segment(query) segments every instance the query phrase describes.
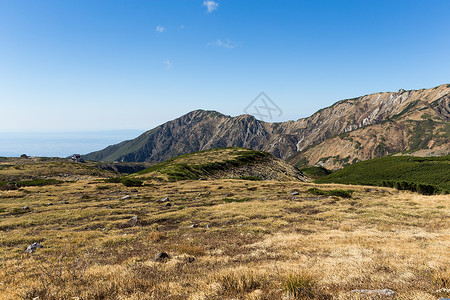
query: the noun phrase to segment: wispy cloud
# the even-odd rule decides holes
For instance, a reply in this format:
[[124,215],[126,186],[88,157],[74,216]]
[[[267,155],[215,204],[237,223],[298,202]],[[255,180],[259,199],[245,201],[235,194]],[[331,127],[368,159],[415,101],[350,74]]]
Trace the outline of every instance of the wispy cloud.
[[218,9],[219,4],[217,3],[219,2],[211,1],[204,1],[203,3],[203,7],[204,5],[207,9],[207,12],[210,13]]
[[172,69],[173,66],[170,60],[168,59],[162,63],[166,65],[166,69],[168,70]]
[[216,39],[215,41],[208,43],[208,46],[219,47],[221,47],[229,49],[233,49],[241,46],[240,44],[229,39],[222,40],[220,39]]
[[180,25],[178,28],[181,30],[185,28],[185,26],[184,25]]
[[161,25],[158,25],[155,30],[156,32],[161,33],[165,31],[165,27]]

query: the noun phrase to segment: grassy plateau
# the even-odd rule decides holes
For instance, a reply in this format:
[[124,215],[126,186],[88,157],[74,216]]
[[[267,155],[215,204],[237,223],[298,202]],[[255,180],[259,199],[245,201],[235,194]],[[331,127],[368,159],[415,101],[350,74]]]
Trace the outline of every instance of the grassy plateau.
[[[126,186],[120,181],[104,181],[116,175],[108,171],[91,169],[83,164],[46,162],[5,159],[0,163],[0,175],[3,181],[17,180],[58,179],[45,185],[19,186],[15,189],[0,190],[0,299],[436,299],[450,296],[450,209],[449,196],[444,194],[428,196],[397,189],[355,185],[306,183],[298,180],[247,180],[224,178],[173,181],[163,176],[136,175],[143,184],[138,186]],[[393,296],[369,296],[353,291],[361,289],[391,289],[397,293]],[[27,254],[25,248],[37,241],[44,247]],[[155,255],[163,251],[170,257],[155,261]]]

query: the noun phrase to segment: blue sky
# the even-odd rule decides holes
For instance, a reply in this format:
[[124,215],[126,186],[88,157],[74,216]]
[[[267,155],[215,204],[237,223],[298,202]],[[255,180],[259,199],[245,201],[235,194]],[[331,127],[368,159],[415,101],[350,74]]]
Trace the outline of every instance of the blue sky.
[[241,114],[247,105],[263,90],[285,112],[273,121],[281,121],[309,116],[317,110],[340,100],[380,91],[427,88],[450,82],[450,17],[450,0],[421,1],[411,0],[298,0],[294,1],[230,0],[205,1],[201,0],[142,1],[88,0],[41,1],[1,0],[0,5],[0,132],[41,131],[86,131],[132,129],[146,130],[195,109],[210,109],[234,116]]

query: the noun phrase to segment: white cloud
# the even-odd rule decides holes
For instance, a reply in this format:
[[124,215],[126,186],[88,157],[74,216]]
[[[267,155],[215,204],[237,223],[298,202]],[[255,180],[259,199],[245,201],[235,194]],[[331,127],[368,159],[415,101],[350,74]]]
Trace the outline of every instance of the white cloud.
[[204,5],[207,9],[207,12],[210,13],[218,9],[219,4],[217,2],[211,1],[204,1],[203,3],[203,7]]
[[223,40],[219,39],[217,39],[213,42],[208,43],[208,47],[209,46],[221,47],[229,49],[233,49],[237,47],[240,47],[240,44],[235,42],[228,39]]
[[165,31],[165,27],[160,25],[158,25],[155,30],[156,32],[161,33]]
[[168,70],[172,69],[173,66],[170,60],[168,59],[162,63],[165,64],[167,69]]

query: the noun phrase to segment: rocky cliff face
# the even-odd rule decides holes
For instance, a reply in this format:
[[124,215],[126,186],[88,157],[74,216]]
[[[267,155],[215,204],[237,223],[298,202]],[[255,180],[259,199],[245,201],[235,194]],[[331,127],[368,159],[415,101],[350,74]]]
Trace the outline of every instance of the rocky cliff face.
[[395,93],[378,93],[340,101],[331,106],[321,110],[307,118],[279,123],[268,123],[260,121],[249,115],[231,117],[212,111],[197,110],[150,130],[133,140],[123,142],[84,156],[85,159],[104,161],[138,161],[159,162],[184,153],[219,147],[245,147],[269,152],[280,158],[287,159],[293,163],[319,164],[335,169],[349,163],[406,150],[431,149],[444,150],[449,148],[450,85],[442,85],[435,88],[409,91],[401,90]]

